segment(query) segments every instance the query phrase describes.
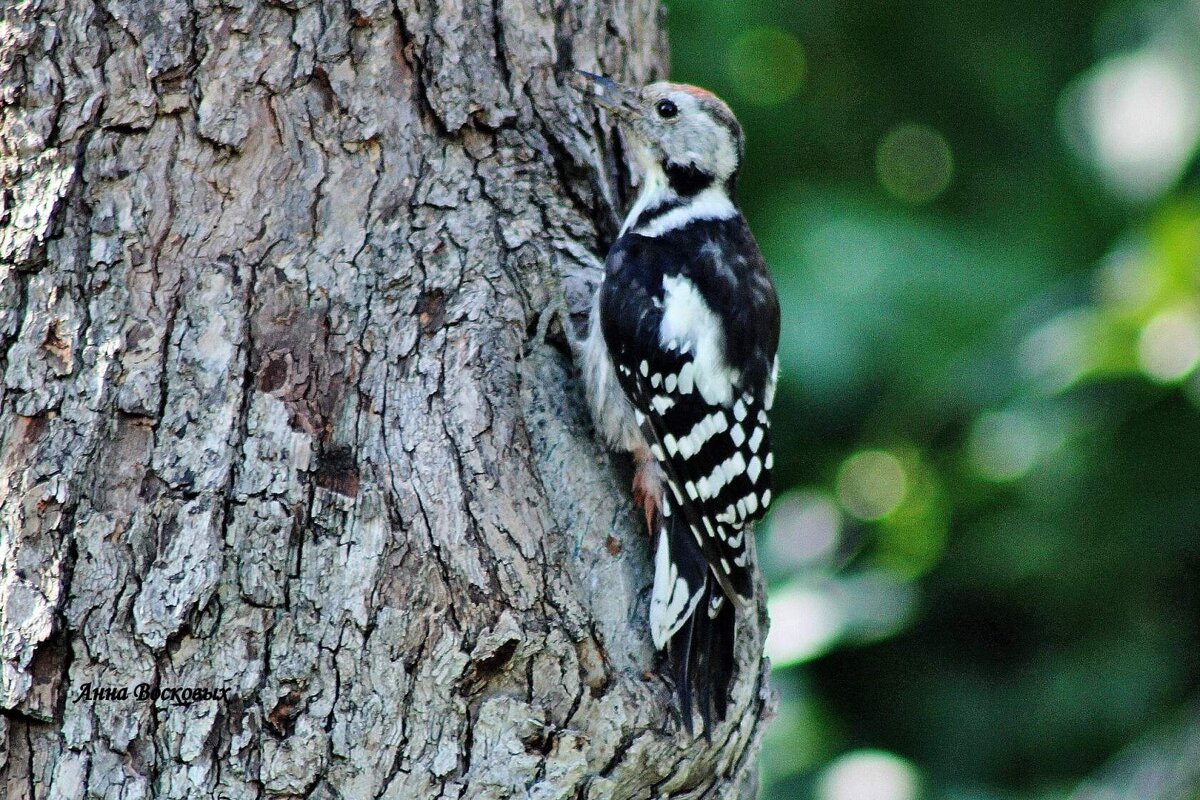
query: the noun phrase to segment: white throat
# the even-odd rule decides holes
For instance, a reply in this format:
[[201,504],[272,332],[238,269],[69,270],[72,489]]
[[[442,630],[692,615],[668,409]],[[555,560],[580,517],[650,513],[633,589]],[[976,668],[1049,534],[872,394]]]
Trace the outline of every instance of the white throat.
[[701,219],[727,219],[737,214],[736,208],[721,186],[715,184],[691,197],[684,200],[683,204],[653,218],[640,227],[634,229],[638,219],[645,211],[679,198],[672,189],[661,167],[656,164],[645,172],[645,183],[637,199],[628,214],[620,231],[620,235],[632,232],[648,237],[653,238]]
[[629,211],[619,234],[623,235],[629,231],[643,212],[670,199],[674,195],[664,173],[659,166],[655,165],[643,172],[644,184],[635,202]]

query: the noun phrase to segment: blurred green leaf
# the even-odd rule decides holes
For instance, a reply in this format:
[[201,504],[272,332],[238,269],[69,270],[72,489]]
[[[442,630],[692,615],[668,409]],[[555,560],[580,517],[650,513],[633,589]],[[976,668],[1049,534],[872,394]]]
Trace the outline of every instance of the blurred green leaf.
[[[1076,784],[1200,689],[1200,185],[1196,163],[1187,164],[1191,69],[1200,62],[1200,21],[1191,2],[916,2],[668,0],[674,79],[705,85],[732,103],[748,138],[738,196],[773,271],[783,304],[782,377],[774,426],[777,502],[761,531],[760,561],[770,581],[781,714],[768,734],[763,758],[764,800],[828,799],[830,770],[847,754],[877,750],[911,765],[929,799],[1042,800],[1070,797]],[[1143,194],[1123,192],[1113,174]]]

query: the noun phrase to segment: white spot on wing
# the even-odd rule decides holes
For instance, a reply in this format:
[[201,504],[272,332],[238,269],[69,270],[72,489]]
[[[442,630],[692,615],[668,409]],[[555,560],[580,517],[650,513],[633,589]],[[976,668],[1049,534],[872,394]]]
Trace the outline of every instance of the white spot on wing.
[[763,428],[759,427],[756,427],[750,437],[749,441],[749,445],[752,450],[757,451],[762,442],[764,437]]
[[735,424],[730,430],[730,435],[736,447],[741,447],[745,439],[745,434],[740,424]]
[[758,456],[753,456],[747,466],[746,471],[752,483],[756,483],[760,474],[761,474],[762,466],[761,462]]
[[736,536],[726,540],[727,545],[732,549],[738,549],[742,546],[745,529],[744,527],[738,527]]
[[720,491],[728,482],[726,472],[723,464],[715,466],[712,473],[707,479],[712,490],[712,496],[715,498]]
[[679,372],[678,386],[680,394],[691,394],[693,390],[694,386],[695,363],[690,361],[682,366]]
[[734,387],[741,375],[726,362],[723,324],[691,281],[681,276],[663,276],[664,307],[660,333],[660,342],[680,341],[682,352],[694,352],[691,371],[686,382],[682,369],[679,378],[681,392],[685,385],[689,387],[685,393],[690,392],[692,383],[705,401],[713,405],[726,405],[732,400]]
[[746,471],[746,465],[743,454],[738,452],[725,461],[723,465],[725,472],[727,483],[732,481],[740,474]]

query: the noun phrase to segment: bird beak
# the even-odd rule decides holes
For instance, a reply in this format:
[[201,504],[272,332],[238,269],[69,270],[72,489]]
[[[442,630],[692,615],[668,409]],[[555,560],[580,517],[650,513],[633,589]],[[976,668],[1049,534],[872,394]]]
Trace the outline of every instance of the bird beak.
[[580,70],[576,70],[571,81],[591,102],[620,116],[631,116],[640,109],[639,91],[618,83],[609,78]]

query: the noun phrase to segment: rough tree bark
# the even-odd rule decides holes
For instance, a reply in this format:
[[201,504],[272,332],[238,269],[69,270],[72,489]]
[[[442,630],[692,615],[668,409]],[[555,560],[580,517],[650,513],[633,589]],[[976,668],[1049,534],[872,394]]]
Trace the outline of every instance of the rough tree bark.
[[568,347],[546,310],[583,307],[620,204],[619,145],[558,77],[575,65],[641,82],[661,74],[665,45],[657,1],[413,0],[7,0],[0,32],[0,726],[0,793],[7,797],[626,798],[747,796],[769,695],[761,665],[761,609],[742,618],[741,665],[730,721],[707,744],[680,733],[646,631],[650,548],[628,501],[628,466],[595,445]]

